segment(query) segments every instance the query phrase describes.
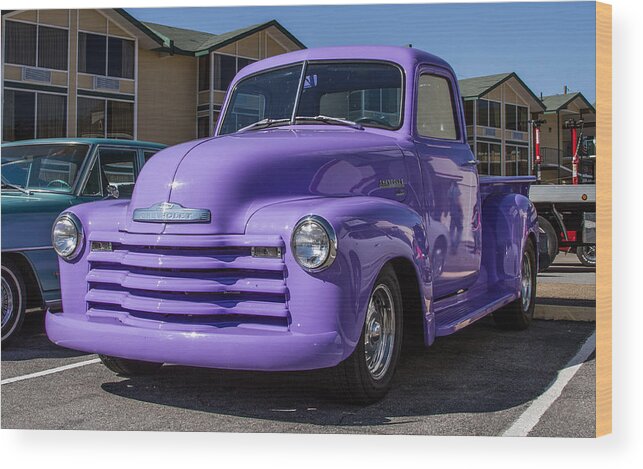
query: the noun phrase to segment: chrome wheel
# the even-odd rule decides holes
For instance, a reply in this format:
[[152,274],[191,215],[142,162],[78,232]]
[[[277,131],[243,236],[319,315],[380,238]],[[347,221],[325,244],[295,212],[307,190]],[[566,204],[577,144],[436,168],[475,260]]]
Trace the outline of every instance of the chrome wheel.
[[383,284],[378,284],[374,290],[370,298],[365,325],[364,341],[366,362],[368,370],[372,378],[377,380],[383,377],[389,368],[394,353],[395,339],[395,306],[390,288]]
[[583,265],[587,267],[595,267],[596,263],[596,245],[585,245],[577,248],[577,256]]
[[6,326],[14,315],[14,300],[12,290],[9,284],[6,279],[2,276],[1,283],[1,325],[3,329]]
[[521,291],[522,305],[523,311],[527,311],[529,309],[531,301],[533,284],[531,260],[526,251],[523,255],[523,258],[521,270]]

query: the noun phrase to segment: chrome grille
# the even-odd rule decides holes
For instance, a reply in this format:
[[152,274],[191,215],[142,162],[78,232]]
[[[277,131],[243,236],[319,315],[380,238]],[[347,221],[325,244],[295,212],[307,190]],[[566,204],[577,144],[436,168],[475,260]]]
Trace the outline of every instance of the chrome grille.
[[287,329],[289,324],[288,293],[285,278],[285,266],[282,258],[252,258],[251,250],[253,246],[284,247],[283,240],[279,236],[211,235],[146,235],[104,232],[95,232],[90,235],[90,241],[111,242],[113,251],[97,251],[88,253],[89,269],[86,279],[88,284],[86,298],[88,319],[98,321],[119,321],[124,324],[148,327],[192,331],[206,330],[213,327],[250,327]]

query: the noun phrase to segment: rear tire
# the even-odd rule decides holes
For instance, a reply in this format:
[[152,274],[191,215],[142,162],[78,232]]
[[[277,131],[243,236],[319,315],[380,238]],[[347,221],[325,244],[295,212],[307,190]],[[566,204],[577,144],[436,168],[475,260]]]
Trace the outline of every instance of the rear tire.
[[6,347],[16,336],[21,328],[25,317],[26,307],[26,290],[24,280],[20,270],[17,265],[9,261],[1,265],[1,290],[2,312],[1,342],[2,348]]
[[156,373],[161,367],[163,363],[157,363],[134,360],[120,358],[104,355],[99,355],[101,362],[110,370],[120,375],[128,377],[131,376],[135,376],[150,375]]
[[540,271],[546,270],[554,261],[559,251],[559,243],[558,236],[555,229],[549,221],[545,218],[541,216],[538,216],[538,221],[539,227],[543,229],[547,237],[548,245],[548,251],[549,261],[547,264],[541,263],[540,267]]
[[528,328],[533,318],[535,306],[536,292],[536,258],[535,247],[531,240],[528,240],[521,262],[521,283],[520,296],[515,301],[493,313],[493,317],[498,327],[509,330],[523,330]]
[[596,245],[585,245],[583,246],[578,246],[576,249],[576,254],[579,260],[583,266],[596,268]]
[[359,342],[351,355],[345,360],[333,369],[334,390],[339,398],[345,401],[361,405],[373,403],[383,398],[390,388],[400,354],[403,334],[403,305],[401,291],[397,277],[392,267],[388,265],[383,268],[376,280],[369,301],[368,309]]

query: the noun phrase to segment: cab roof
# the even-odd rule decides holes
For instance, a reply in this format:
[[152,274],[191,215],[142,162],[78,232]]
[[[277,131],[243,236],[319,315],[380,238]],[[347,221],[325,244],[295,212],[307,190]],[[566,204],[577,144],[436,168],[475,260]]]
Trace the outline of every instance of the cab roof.
[[375,60],[392,62],[398,64],[407,72],[414,69],[419,63],[445,68],[453,73],[451,66],[443,59],[432,54],[410,47],[382,46],[343,46],[339,47],[331,47],[304,49],[271,57],[249,65],[243,68],[238,75],[239,78],[267,69],[304,61],[325,60]]

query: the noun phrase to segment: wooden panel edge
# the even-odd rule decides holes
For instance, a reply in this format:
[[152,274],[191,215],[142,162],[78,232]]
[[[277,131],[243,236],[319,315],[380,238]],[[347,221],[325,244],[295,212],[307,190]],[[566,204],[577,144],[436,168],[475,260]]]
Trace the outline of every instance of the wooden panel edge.
[[596,437],[612,433],[612,270],[612,92],[612,5],[596,2],[596,107],[597,115],[596,150],[597,202],[597,231],[596,316]]

